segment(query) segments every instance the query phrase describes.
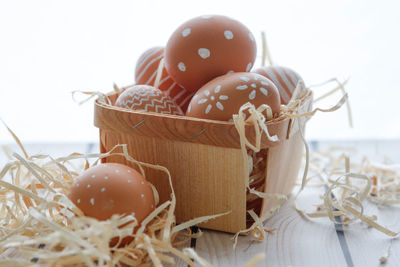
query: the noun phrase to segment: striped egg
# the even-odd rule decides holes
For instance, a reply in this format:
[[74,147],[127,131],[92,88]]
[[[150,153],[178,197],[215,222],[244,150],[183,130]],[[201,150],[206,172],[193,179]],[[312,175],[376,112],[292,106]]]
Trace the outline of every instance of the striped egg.
[[179,115],[184,115],[181,109],[170,97],[166,95],[160,90],[154,87],[146,85],[135,85],[129,88],[128,88],[120,94],[115,103],[115,106],[133,110],[142,110],[148,112],[153,112],[166,114]]
[[[135,80],[136,84],[150,85],[154,85],[156,78],[159,64],[161,60],[164,56],[164,47],[153,47],[144,52],[139,58],[136,65],[135,72]],[[188,91],[176,83],[167,72],[164,67],[158,88],[171,98],[183,111],[187,111],[186,110],[191,98],[195,94]]]
[[254,70],[253,72],[257,73],[271,80],[277,87],[281,97],[281,103],[286,104],[290,101],[294,92],[299,81],[303,81],[299,74],[289,68],[280,66],[264,66],[266,67],[261,67]]

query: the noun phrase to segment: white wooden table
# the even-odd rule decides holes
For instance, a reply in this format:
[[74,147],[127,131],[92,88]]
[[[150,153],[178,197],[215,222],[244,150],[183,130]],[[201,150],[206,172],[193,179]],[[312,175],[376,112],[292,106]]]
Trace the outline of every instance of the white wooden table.
[[[311,221],[302,217],[295,211],[292,196],[269,221],[265,222],[265,228],[275,230],[266,235],[266,239],[262,242],[255,241],[246,236],[240,237],[236,250],[231,249],[233,244],[232,235],[215,231],[203,230],[203,235],[196,240],[192,240],[191,245],[199,255],[204,258],[214,266],[242,266],[259,253],[265,253],[265,258],[255,266],[382,266],[379,260],[385,255],[391,243],[390,257],[384,266],[400,266],[400,238],[392,239],[362,223],[356,223],[350,226],[344,226],[336,225],[324,218]],[[311,149],[322,149],[331,146],[347,146],[355,147],[359,153],[354,158],[366,155],[373,159],[379,160],[385,157],[391,158],[394,162],[400,163],[400,140],[390,141],[359,141],[323,142],[311,141]],[[30,154],[43,153],[49,154],[55,157],[64,156],[73,152],[85,153],[98,151],[98,146],[94,144],[85,144],[45,144],[25,145]],[[400,207],[393,207],[377,206],[367,202],[366,213],[378,215],[379,221],[388,227],[397,231],[400,227]],[[301,204],[318,203],[318,198],[323,192],[324,188],[307,188],[299,200]],[[4,165],[5,160],[4,153],[0,152],[0,167]],[[184,262],[178,262],[176,266],[185,266]],[[9,148],[17,150],[16,146],[12,145]]]

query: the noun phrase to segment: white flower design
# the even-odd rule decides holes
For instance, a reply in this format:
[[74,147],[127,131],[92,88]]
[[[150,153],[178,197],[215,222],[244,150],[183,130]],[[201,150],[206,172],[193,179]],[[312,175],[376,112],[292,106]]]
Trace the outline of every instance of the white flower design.
[[[241,90],[241,91],[249,89],[250,86],[251,90],[248,97],[250,101],[251,100],[255,99],[257,92],[257,84],[253,82],[249,85],[245,84],[241,84],[236,87],[236,90]],[[264,88],[265,87],[259,87],[258,89],[263,95],[268,96],[268,89]],[[250,82],[252,80],[247,76],[242,76],[238,78],[240,79],[240,80],[246,83]],[[264,86],[263,85],[267,87],[271,85],[266,81],[260,81],[261,85],[262,86]],[[253,75],[253,79],[256,81],[260,80],[258,79],[260,78],[255,75]]]
[[213,106],[214,102],[216,107],[217,108],[223,112],[224,108],[222,101],[228,100],[230,98],[226,95],[221,95],[217,96],[217,94],[219,94],[221,89],[221,85],[217,85],[214,89],[213,93],[208,90],[204,90],[204,95],[205,97],[200,99],[197,103],[198,104],[203,104],[208,103],[205,109],[205,114],[207,114],[212,110]]

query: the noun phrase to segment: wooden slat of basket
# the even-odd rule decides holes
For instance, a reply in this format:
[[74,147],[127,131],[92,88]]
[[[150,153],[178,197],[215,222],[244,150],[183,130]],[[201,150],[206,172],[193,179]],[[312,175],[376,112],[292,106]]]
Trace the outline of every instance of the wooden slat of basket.
[[[203,224],[202,227],[225,231],[234,233],[246,227],[246,188],[243,176],[244,170],[242,154],[240,149],[236,149],[167,140],[137,135],[133,136],[128,134],[101,130],[101,146],[102,152],[108,151],[117,143],[127,144],[129,154],[137,160],[167,166],[172,176],[173,184],[177,200],[176,217],[178,222],[183,222],[201,216],[220,214],[230,210],[230,214]],[[146,178],[156,186],[162,202],[169,200],[171,192],[167,176],[164,172],[146,168]],[[113,156],[103,160],[107,162],[119,162],[133,166],[120,156]]]
[[[235,148],[240,148],[239,136],[237,130],[232,122],[226,122],[209,120],[180,116],[129,110],[103,104],[97,100],[95,106],[94,123],[96,127],[106,130],[111,130],[124,133],[157,138],[160,139],[203,144],[215,146]],[[261,142],[261,148],[271,147],[279,145],[281,141],[287,138],[290,119],[280,117],[267,123],[269,131],[271,135],[277,135],[280,141],[276,142],[271,142],[263,135]],[[252,126],[246,126],[246,136],[253,144],[255,141],[255,132]],[[111,102],[115,101],[116,94],[109,95]]]

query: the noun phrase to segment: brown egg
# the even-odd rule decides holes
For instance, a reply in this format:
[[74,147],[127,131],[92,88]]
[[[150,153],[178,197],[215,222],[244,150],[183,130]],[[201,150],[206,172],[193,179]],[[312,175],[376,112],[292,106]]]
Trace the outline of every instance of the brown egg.
[[299,74],[289,68],[280,66],[267,66],[261,67],[252,71],[264,76],[272,81],[277,87],[281,97],[281,103],[286,104],[290,101],[294,92],[299,81],[303,81]]
[[[139,58],[136,65],[135,74],[135,80],[136,84],[149,85],[154,85],[156,78],[158,69],[160,62],[164,56],[164,47],[154,47],[145,51]],[[187,90],[177,84],[169,75],[164,66],[161,78],[159,83],[158,88],[162,91],[168,96],[185,112],[190,101],[190,100],[194,93]]]
[[171,36],[166,46],[165,57],[165,65],[168,72],[176,82],[188,90],[194,92],[212,79],[230,72],[241,72],[250,71],[254,63],[256,55],[256,44],[253,36],[249,29],[241,23],[228,17],[216,15],[210,16],[201,16],[190,20],[181,25]]
[[113,214],[127,215],[133,213],[139,223],[155,209],[155,202],[152,189],[148,183],[140,173],[129,167],[121,164],[113,163],[105,163],[90,168],[84,171],[79,177],[75,179],[70,190],[69,197],[75,205],[81,209],[85,215],[100,220],[104,220],[109,219]]
[[279,93],[275,85],[268,79],[256,73],[251,73],[243,72],[241,73],[233,73],[224,75],[216,78],[204,85],[195,95],[190,102],[186,115],[192,117],[226,121],[232,119],[232,114],[237,114],[241,106],[248,102],[254,104],[256,108],[263,104],[269,104],[275,117],[279,115],[280,109],[280,98]]
[[[73,183],[70,190],[69,197],[74,204],[81,209],[85,215],[100,220],[110,219],[113,214],[126,215],[134,215],[139,224],[155,209],[155,204],[154,195],[151,187],[141,174],[135,170],[125,165],[114,163],[105,163],[90,168],[84,171]],[[120,248],[133,240],[132,236],[125,236],[119,243]],[[119,238],[115,237],[110,240],[109,246],[112,247],[118,244]]]
[[115,106],[121,107],[134,110],[143,110],[149,112],[154,112],[166,114],[181,115],[185,115],[182,111],[179,106],[160,90],[154,87],[146,85],[136,85],[129,88],[122,92],[115,102]]

